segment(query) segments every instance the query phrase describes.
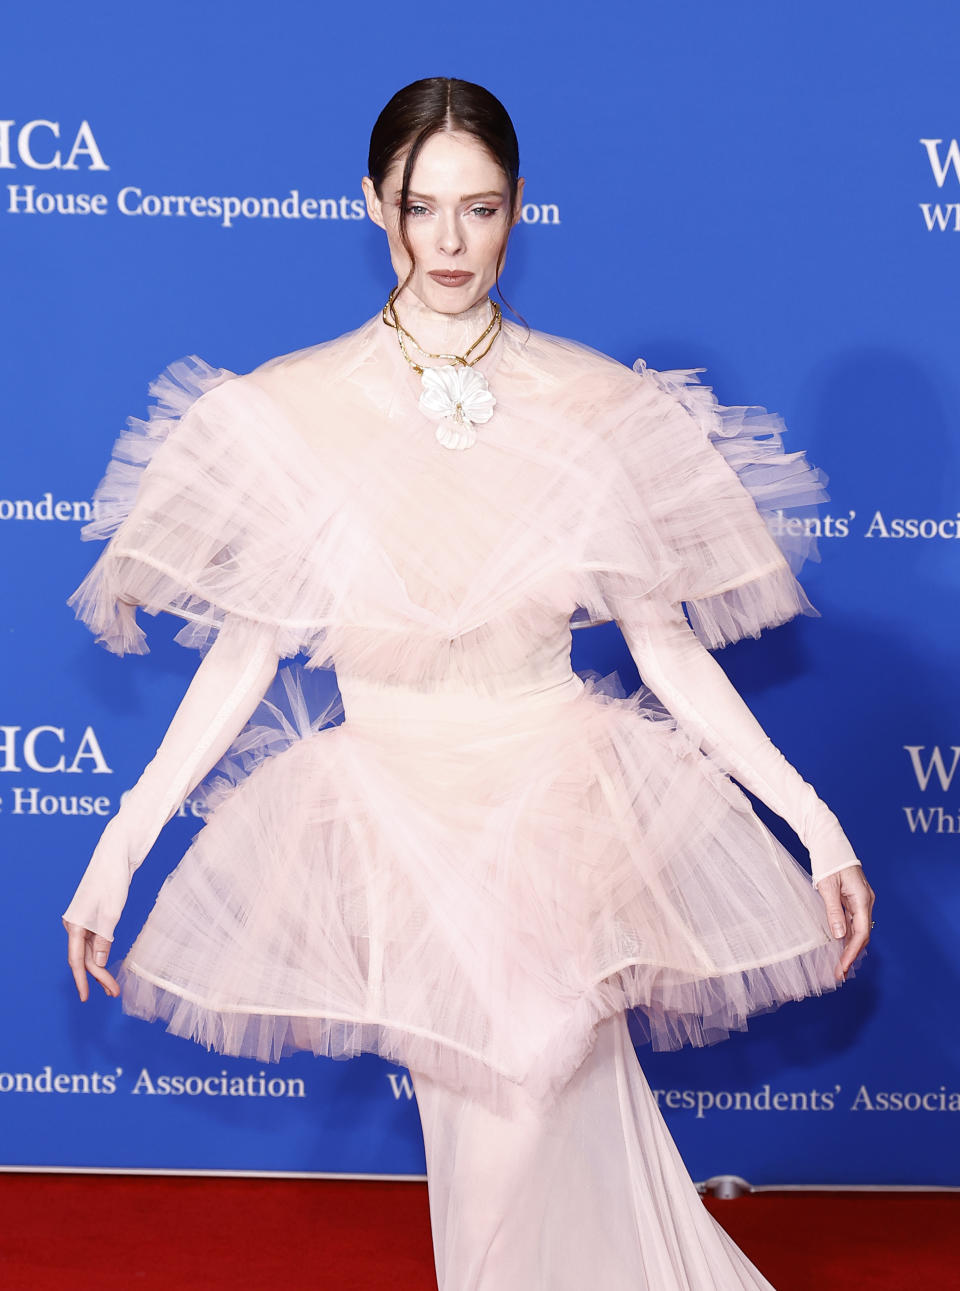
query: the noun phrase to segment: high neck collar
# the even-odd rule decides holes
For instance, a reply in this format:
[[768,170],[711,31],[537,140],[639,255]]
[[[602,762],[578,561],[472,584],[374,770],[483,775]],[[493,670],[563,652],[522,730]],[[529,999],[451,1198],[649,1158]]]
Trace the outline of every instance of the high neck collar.
[[[443,314],[430,309],[409,291],[402,291],[394,302],[398,319],[404,327],[428,353],[452,355],[462,355],[482,334],[492,318],[492,305],[485,295],[467,310],[457,314]],[[407,341],[407,346],[412,358],[423,366],[435,366],[443,364],[444,360],[426,358]],[[479,348],[485,348],[486,341]]]

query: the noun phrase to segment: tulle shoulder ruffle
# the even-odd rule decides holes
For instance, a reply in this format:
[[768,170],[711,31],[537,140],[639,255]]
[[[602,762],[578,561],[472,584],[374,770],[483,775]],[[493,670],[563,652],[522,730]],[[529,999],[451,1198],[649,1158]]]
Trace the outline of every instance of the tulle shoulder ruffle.
[[795,575],[816,546],[802,522],[825,497],[823,475],[800,454],[783,451],[781,419],[759,407],[723,407],[692,370],[655,373],[639,360],[635,371],[573,342],[507,327],[491,378],[498,405],[477,446],[464,454],[441,449],[418,405],[419,387],[377,317],[355,332],[278,359],[239,377],[193,356],[171,364],[150,387],[155,402],[146,420],[132,419],[118,441],[83,538],[108,539],[107,547],[68,602],[104,645],[118,653],[147,650],[135,609],[171,612],[186,621],[176,640],[204,650],[228,615],[270,626],[280,655],[308,654],[312,666],[433,685],[453,672],[463,679],[501,678],[523,667],[539,634],[574,616],[574,624],[635,619],[659,599],[684,604],[700,639],[712,649],[813,610]]
[[83,540],[108,539],[107,547],[67,603],[106,647],[117,654],[147,652],[145,633],[136,620],[137,606],[152,615],[164,610],[187,620],[176,640],[205,650],[228,613],[275,626],[280,655],[296,654],[323,626],[326,599],[303,556],[304,528],[298,521],[309,512],[314,535],[324,520],[324,504],[308,494],[301,467],[289,461],[291,431],[283,432],[281,413],[257,383],[192,355],[170,364],[148,387],[154,401],[145,419],[131,417],[115,444],[108,468],[94,495],[95,517],[82,529]]
[[171,363],[149,384],[148,393],[154,400],[145,419],[129,417],[125,428],[116,441],[104,476],[94,494],[94,517],[81,530],[83,540],[109,539],[115,534],[132,509],[143,474],[159,446],[165,442],[197,400],[236,376],[232,371],[214,367],[198,356],[190,355]]
[[[655,371],[640,358],[633,367],[642,379],[633,410],[619,422],[615,435],[628,488],[635,489],[635,505],[648,516],[666,553],[661,562],[669,572],[660,593],[685,606],[692,626],[706,646],[715,648],[784,622],[799,614],[817,615],[796,577],[806,559],[819,559],[812,525],[805,523],[827,497],[825,473],[808,463],[803,452],[784,452],[782,436],[785,428],[781,417],[758,406],[723,406],[697,375],[705,369]],[[642,605],[626,581],[613,589],[619,614],[642,614]]]

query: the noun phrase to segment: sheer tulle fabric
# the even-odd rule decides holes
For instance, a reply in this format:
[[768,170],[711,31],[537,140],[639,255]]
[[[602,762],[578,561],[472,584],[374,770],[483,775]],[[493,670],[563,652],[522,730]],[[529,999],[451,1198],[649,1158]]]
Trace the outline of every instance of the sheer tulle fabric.
[[283,683],[255,717],[239,748],[211,776],[213,814],[170,879],[122,967],[126,1008],[220,1051],[271,1060],[298,1047],[341,1058],[369,1049],[484,1097],[508,1080],[545,1094],[565,1083],[589,1049],[598,1020],[638,1005],[651,1043],[659,1049],[719,1041],[757,1012],[834,987],[837,951],[809,877],[759,822],[742,793],[641,696],[617,697],[611,680],[568,676],[539,692],[510,698],[412,694],[396,687],[344,686],[345,722],[318,730],[302,727],[308,712],[295,671],[282,669]]
[[[458,676],[482,682],[529,648],[530,615],[540,608],[579,624],[639,612],[650,594],[685,602],[695,628],[709,647],[720,645],[812,609],[793,575],[814,541],[793,536],[777,512],[802,515],[823,497],[823,477],[798,454],[782,452],[780,419],[760,409],[722,408],[692,373],[634,372],[584,347],[509,325],[481,367],[496,386],[497,411],[469,453],[438,452],[417,405],[418,383],[377,318],[346,337],[284,357],[239,378],[193,357],[171,365],[151,387],[157,401],[147,422],[132,419],[97,494],[99,517],[84,529],[85,538],[111,537],[108,547],[70,602],[108,648],[121,652],[146,649],[132,606],[185,617],[182,643],[204,647],[227,612],[277,624],[287,655],[306,650],[315,666],[397,677],[418,687]],[[476,668],[463,656],[477,645]]]
[[641,1008],[656,1047],[718,1041],[755,1012],[834,987],[838,954],[809,878],[761,824],[738,789],[641,695],[623,697],[615,683],[570,672],[570,621],[641,620],[654,603],[684,601],[701,639],[714,646],[811,609],[764,517],[821,497],[822,479],[796,454],[783,454],[778,421],[759,410],[722,409],[690,373],[635,372],[577,345],[508,325],[481,366],[497,397],[496,411],[468,452],[443,451],[417,406],[419,383],[377,317],[354,333],[236,377],[192,359],[173,365],[154,387],[158,407],[120,440],[88,537],[110,536],[108,547],[70,602],[111,650],[145,649],[132,605],[183,616],[182,642],[205,648],[227,615],[273,625],[283,654],[307,653],[310,668],[334,668],[345,715],[310,708],[288,678],[296,718],[256,717],[216,776],[215,811],[165,888],[123,967],[125,1007],[225,1052],[271,1058],[296,1047],[341,1056],[372,1048],[452,1087],[491,1096],[511,1081],[546,1095],[566,1082],[589,1050],[597,1023],[629,1005]]

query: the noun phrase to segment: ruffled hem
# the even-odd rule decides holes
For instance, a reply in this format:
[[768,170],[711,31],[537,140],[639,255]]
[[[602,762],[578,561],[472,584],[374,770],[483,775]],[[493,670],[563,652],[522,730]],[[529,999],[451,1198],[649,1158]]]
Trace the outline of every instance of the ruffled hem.
[[[826,473],[808,462],[803,451],[785,452],[782,437],[786,430],[782,418],[760,406],[723,406],[710,387],[700,383],[701,368],[657,372],[638,358],[634,370],[649,379],[698,425],[700,441],[679,433],[651,459],[665,464],[651,492],[651,508],[660,511],[660,527],[668,547],[678,556],[680,571],[675,587],[700,638],[711,650],[786,622],[798,614],[819,617],[796,577],[807,560],[820,560],[813,523],[818,505],[828,499]],[[679,492],[685,500],[682,509],[667,514],[656,500]],[[702,452],[706,443],[717,453],[717,460],[711,465]],[[676,430],[666,417],[663,432],[665,438]],[[738,502],[734,479],[750,511]],[[759,518],[766,532],[752,522]],[[722,462],[729,472],[715,469]]]
[[[280,1013],[269,1007],[240,1006],[198,998],[127,960],[111,968],[120,984],[123,1012],[145,1021],[165,1023],[166,1031],[224,1055],[274,1063],[298,1051],[343,1061],[367,1052],[416,1071],[426,1072],[446,1086],[493,1100],[502,1081],[522,1086],[535,1098],[554,1096],[572,1076],[591,1049],[598,1026],[609,1017],[625,1011],[633,1013],[635,1037],[658,1052],[714,1045],[748,1029],[751,1018],[778,1010],[785,1003],[830,993],[845,984],[834,976],[841,953],[838,944],[821,942],[774,962],[691,983],[672,979],[663,967],[639,962],[624,964],[583,995],[528,1068],[497,1063],[488,1052],[398,1018],[378,1018],[323,1010]],[[852,980],[868,952],[862,951],[844,979]]]
[[126,430],[116,440],[106,472],[94,495],[94,518],[81,529],[83,540],[105,540],[113,536],[132,510],[144,474],[158,448],[178,426],[192,405],[206,393],[236,376],[233,372],[211,366],[195,354],[170,363],[149,386],[148,392],[156,402],[149,408],[146,420],[134,417],[128,419]]
[[820,559],[813,527],[805,527],[803,533],[793,533],[793,527],[777,522],[788,511],[794,515],[816,516],[816,505],[828,500],[826,488],[829,478],[822,469],[809,463],[804,451],[784,452],[782,435],[788,431],[781,416],[761,406],[727,406],[720,404],[712,388],[699,380],[704,368],[661,370],[649,369],[644,360],[638,359],[633,370],[649,376],[699,421],[711,444],[738,476],[795,574],[808,559]]
[[96,493],[98,517],[82,530],[84,539],[109,538],[108,545],[68,603],[101,643],[115,653],[147,653],[146,636],[135,620],[137,607],[152,615],[165,611],[186,621],[175,638],[181,644],[205,651],[229,616],[269,629],[279,657],[320,649],[335,615],[327,574],[335,562],[330,533],[339,502],[326,473],[312,474],[304,440],[289,423],[278,403],[250,378],[215,368],[193,355],[170,364],[149,387],[155,401],[146,421],[133,418],[117,442],[105,477]]
[[[145,473],[158,451],[180,425],[186,414],[205,394],[237,376],[233,372],[212,366],[194,354],[169,364],[147,388],[155,402],[149,407],[147,419],[129,417],[126,428],[115,441],[107,469],[93,496],[94,518],[80,529],[83,541],[112,540],[133,512]],[[137,622],[136,609],[143,604],[152,614],[165,607],[163,596],[140,600],[126,599],[118,594],[117,582],[108,567],[106,551],[67,600],[75,615],[94,633],[96,641],[117,655],[149,653],[145,633]],[[182,616],[192,616],[185,603]],[[193,617],[202,618],[206,616],[193,610]],[[161,602],[150,609],[150,600]],[[158,571],[167,580],[170,573]]]
[[[563,1086],[589,1051],[597,1025],[614,1013],[635,1009],[640,1032],[655,1051],[717,1043],[781,1004],[834,990],[842,947],[831,938],[808,878],[750,810],[745,797],[694,745],[645,691],[625,697],[618,676],[581,675],[584,691],[555,712],[539,710],[539,755],[522,759],[539,770],[516,794],[531,829],[503,799],[513,734],[501,746],[492,728],[475,730],[479,759],[464,768],[475,790],[446,799],[443,776],[462,754],[399,739],[384,755],[432,815],[464,813],[457,866],[425,817],[389,788],[375,732],[325,731],[343,712],[319,675],[286,666],[259,710],[206,783],[207,805],[217,809],[164,889],[144,930],[119,969],[125,1011],[221,1053],[272,1062],[297,1049],[340,1059],[368,1051],[486,1097],[505,1079],[543,1097]],[[456,929],[478,949],[509,946],[506,960],[480,972]],[[577,764],[589,763],[606,805],[584,799]],[[546,768],[546,747],[581,753]],[[324,764],[335,769],[338,786],[328,785]],[[515,874],[514,855],[524,856],[524,875]],[[589,835],[582,834],[583,810],[589,809]],[[324,741],[339,741],[327,760]]]
[[820,617],[819,613],[809,600],[802,586],[787,566],[780,565],[735,587],[730,587],[713,595],[687,601],[685,607],[690,624],[701,641],[710,649],[716,649],[748,637],[758,638],[763,630],[782,625],[799,615]]

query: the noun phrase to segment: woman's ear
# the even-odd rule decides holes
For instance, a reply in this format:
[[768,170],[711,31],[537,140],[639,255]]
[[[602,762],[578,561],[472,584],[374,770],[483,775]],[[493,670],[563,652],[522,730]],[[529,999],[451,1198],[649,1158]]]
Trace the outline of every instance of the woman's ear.
[[373,182],[368,176],[364,176],[361,182],[366,204],[367,213],[372,222],[381,228],[385,229],[381,199],[377,195]]
[[522,210],[525,181],[524,177],[519,177],[517,181],[517,187],[513,213],[511,221],[511,228],[520,221]]

